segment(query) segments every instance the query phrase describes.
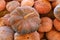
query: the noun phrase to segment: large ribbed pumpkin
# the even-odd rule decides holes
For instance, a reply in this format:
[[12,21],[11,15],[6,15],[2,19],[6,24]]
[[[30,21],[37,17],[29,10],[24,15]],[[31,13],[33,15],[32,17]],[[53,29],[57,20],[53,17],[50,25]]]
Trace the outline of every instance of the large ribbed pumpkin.
[[39,15],[35,9],[31,7],[27,6],[23,6],[25,7],[18,7],[13,11],[10,13],[11,18],[10,16],[9,18],[7,17],[8,18],[7,21],[9,21],[8,24],[9,22],[14,30],[15,31],[21,34],[29,33],[32,32],[36,31],[39,27],[40,21]]
[[14,35],[13,30],[6,26],[1,26],[0,29],[0,40],[13,40]]

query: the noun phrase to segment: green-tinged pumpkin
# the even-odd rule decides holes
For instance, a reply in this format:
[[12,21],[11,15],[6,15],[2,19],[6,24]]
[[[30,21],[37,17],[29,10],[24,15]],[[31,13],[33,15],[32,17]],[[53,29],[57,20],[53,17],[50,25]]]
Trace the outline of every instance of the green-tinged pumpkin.
[[[37,30],[38,30],[40,23],[40,19],[39,15],[35,9],[31,7],[27,6],[23,6],[25,7],[18,7],[13,11],[10,13],[10,17],[8,18],[7,16],[8,19],[7,20],[10,25],[11,25],[14,30],[15,31],[21,34],[24,34],[33,32]],[[6,23],[6,25],[7,25],[7,24]]]

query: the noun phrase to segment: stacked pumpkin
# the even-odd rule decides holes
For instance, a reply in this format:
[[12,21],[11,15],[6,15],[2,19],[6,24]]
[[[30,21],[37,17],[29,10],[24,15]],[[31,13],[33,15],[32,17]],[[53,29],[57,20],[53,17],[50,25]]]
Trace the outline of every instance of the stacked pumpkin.
[[0,40],[60,40],[60,13],[59,15],[60,11],[60,0],[0,0]]

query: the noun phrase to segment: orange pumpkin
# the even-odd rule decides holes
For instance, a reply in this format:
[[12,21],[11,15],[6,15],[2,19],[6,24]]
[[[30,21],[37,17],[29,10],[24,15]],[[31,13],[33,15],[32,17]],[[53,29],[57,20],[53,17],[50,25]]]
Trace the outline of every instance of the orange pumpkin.
[[13,11],[14,9],[20,6],[20,3],[17,1],[11,1],[7,3],[6,8],[9,12]]
[[52,28],[52,20],[48,17],[42,17],[41,19],[41,23],[38,30],[40,32],[49,32]]
[[53,28],[50,32],[46,33],[46,36],[48,40],[60,40],[60,32],[58,32],[54,29]]
[[33,32],[37,30],[38,30],[40,23],[40,18],[38,12],[33,8],[29,6],[26,6],[22,7],[17,7],[14,11],[13,10],[10,14],[11,17],[7,17],[8,19],[7,18],[8,24],[5,25],[11,24],[12,28],[17,32],[21,34],[23,34]]
[[38,32],[32,32],[34,33],[24,34],[26,35],[21,35],[17,33],[15,33],[14,38],[14,40],[40,40],[40,36]]
[[51,3],[50,5],[49,1],[43,0],[38,0],[40,1],[35,1],[34,8],[41,14],[47,14],[51,9]]
[[6,5],[6,4],[5,0],[0,0],[0,11],[4,10]]
[[13,30],[6,26],[2,26],[1,28],[0,26],[0,40],[13,40],[14,35]]
[[60,21],[56,19],[54,19],[54,23],[53,21],[55,29],[58,31],[60,31]]

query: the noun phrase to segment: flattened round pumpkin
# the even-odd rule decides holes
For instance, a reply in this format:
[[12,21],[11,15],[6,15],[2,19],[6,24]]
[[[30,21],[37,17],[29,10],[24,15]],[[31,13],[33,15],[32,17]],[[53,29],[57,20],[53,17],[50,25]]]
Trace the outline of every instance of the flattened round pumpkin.
[[11,25],[14,30],[15,31],[21,34],[23,34],[33,32],[37,30],[38,30],[40,23],[40,18],[38,12],[33,8],[29,6],[26,6],[22,7],[18,7],[13,11],[10,13],[11,18],[10,16],[7,21],[11,22],[8,24],[12,24]]

